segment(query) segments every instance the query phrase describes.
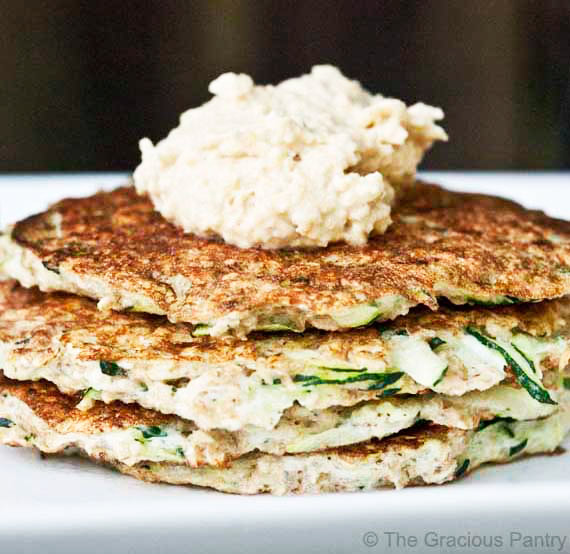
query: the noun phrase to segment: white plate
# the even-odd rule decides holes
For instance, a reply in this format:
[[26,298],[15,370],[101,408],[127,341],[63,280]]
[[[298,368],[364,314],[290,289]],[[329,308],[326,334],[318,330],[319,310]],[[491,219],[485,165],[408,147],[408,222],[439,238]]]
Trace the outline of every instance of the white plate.
[[[22,449],[0,448],[0,553],[77,554],[135,553],[262,552],[351,552],[525,552],[570,552],[570,454],[521,460],[509,465],[484,467],[458,482],[443,486],[361,493],[279,498],[267,496],[242,497],[189,488],[145,484],[86,462],[72,459],[41,459],[36,453]],[[424,176],[454,188],[492,193],[516,199],[529,207],[543,209],[553,216],[570,218],[570,174],[442,173]],[[2,225],[44,208],[46,204],[64,196],[88,194],[98,188],[117,185],[124,175],[90,175],[74,176],[0,176],[0,221]]]

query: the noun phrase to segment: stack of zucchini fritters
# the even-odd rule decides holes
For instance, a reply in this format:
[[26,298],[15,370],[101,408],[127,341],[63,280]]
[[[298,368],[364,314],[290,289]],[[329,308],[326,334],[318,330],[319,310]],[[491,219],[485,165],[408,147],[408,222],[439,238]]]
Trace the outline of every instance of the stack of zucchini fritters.
[[277,494],[353,490],[448,482],[487,462],[507,462],[520,456],[557,450],[570,426],[570,330],[570,225],[495,197],[454,193],[419,181],[403,190],[389,230],[362,247],[333,245],[321,250],[248,251],[184,234],[154,211],[151,203],[128,186],[82,199],[68,199],[11,227],[0,239],[0,342],[0,443],[35,447],[45,453],[77,452],[144,480],[204,486],[235,493],[271,492]]

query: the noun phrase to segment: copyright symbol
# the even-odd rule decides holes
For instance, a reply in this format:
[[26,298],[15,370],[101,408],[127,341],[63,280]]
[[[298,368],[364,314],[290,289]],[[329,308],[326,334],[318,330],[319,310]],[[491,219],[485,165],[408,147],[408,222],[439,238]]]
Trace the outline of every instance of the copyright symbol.
[[368,547],[375,547],[378,543],[379,542],[378,535],[374,532],[370,531],[371,532],[365,532],[362,538],[364,545]]

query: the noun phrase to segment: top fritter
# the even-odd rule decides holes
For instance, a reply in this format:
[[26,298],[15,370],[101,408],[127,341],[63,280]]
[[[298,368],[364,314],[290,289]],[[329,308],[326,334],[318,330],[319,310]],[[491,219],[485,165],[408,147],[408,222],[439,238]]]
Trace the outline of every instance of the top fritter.
[[132,310],[166,315],[173,321],[184,321],[198,325],[196,333],[220,335],[230,332],[243,336],[253,330],[290,330],[301,332],[307,327],[335,330],[366,325],[375,320],[392,319],[420,303],[436,309],[438,297],[445,297],[457,304],[505,304],[559,297],[570,293],[570,223],[552,218],[497,197],[450,192],[437,186],[421,183],[403,189],[393,216],[394,222],[385,234],[371,239],[365,246],[331,245],[327,249],[274,251],[243,249],[185,234],[154,211],[151,202],[128,187],[82,199],[63,200],[45,212],[21,221],[0,238],[0,271],[18,280],[25,286],[39,285],[42,290],[63,290],[99,299],[100,309]]

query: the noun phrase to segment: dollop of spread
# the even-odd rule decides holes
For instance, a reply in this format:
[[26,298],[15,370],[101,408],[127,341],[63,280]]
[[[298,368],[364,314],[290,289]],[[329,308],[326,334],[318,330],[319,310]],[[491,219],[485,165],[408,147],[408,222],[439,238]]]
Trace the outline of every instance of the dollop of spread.
[[182,227],[185,231],[207,238],[221,237],[225,242],[244,248],[324,247],[332,242],[342,241],[356,245],[364,244],[371,234],[383,233],[389,225],[395,187],[414,178],[417,166],[435,140],[447,140],[446,132],[435,122],[444,117],[441,109],[418,103],[408,107],[402,101],[369,93],[358,82],[348,79],[335,66],[314,66],[310,73],[275,85],[257,86],[247,74],[225,73],[208,86],[213,98],[201,106],[184,112],[177,127],[155,146],[147,137],[139,142],[143,160],[133,174],[138,193],[147,193],[158,211],[168,220]]

